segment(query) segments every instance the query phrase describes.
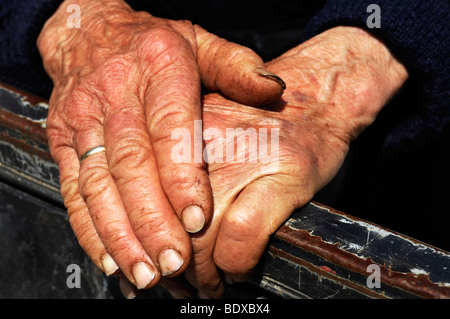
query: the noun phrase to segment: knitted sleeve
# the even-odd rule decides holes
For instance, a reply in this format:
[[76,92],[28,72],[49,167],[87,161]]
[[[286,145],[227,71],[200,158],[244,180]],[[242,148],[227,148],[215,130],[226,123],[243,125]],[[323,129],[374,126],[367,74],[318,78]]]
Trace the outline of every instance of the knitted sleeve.
[[[45,98],[49,98],[53,85],[50,79],[45,72],[36,44],[37,37],[45,23],[57,9],[64,0],[0,0],[0,81]],[[135,0],[129,0],[128,3],[132,4]]]
[[[406,113],[409,114],[392,131],[384,143],[386,147],[393,148],[420,140],[440,133],[450,123],[450,66],[449,62],[450,46],[450,2],[446,0],[357,0],[330,0],[310,21],[305,31],[304,40],[328,29],[339,25],[354,26],[366,29],[384,42],[391,51],[407,67],[410,77],[411,87],[417,88],[417,92],[409,92],[416,96]],[[366,21],[374,22],[370,16],[374,11],[366,9],[373,3],[377,4],[380,10],[379,29]]]
[[45,97],[49,96],[52,86],[51,81],[45,73],[36,45],[36,40],[45,22],[56,10],[62,0],[2,0],[0,8],[0,81],[20,88]]

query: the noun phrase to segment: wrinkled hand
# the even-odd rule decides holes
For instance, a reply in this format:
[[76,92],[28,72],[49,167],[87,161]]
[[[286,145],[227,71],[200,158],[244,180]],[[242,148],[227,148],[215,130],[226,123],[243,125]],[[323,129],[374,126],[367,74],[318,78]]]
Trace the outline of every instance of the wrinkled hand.
[[[188,232],[195,233],[208,224],[212,214],[212,193],[204,163],[177,164],[171,160],[171,151],[175,142],[170,140],[174,128],[183,127],[194,133],[194,120],[201,120],[201,79],[210,90],[217,90],[237,101],[253,104],[263,104],[276,100],[283,92],[279,78],[265,71],[262,60],[249,49],[227,42],[186,21],[171,21],[154,17],[145,12],[134,12],[121,0],[97,1],[65,1],[44,27],[38,40],[38,45],[46,70],[53,80],[54,88],[50,101],[47,129],[52,156],[59,166],[61,190],[72,227],[80,244],[96,265],[109,275],[119,270],[138,288],[152,287],[162,276],[175,276],[184,271],[190,261],[192,248]],[[79,6],[81,15],[81,28],[69,28],[67,6],[74,3]],[[104,144],[106,151],[92,155],[80,162],[81,157],[86,151]]]
[[[285,80],[287,88],[280,102],[267,109],[249,107],[228,100],[216,94],[207,95],[204,99],[204,132],[206,143],[206,152],[210,157],[208,169],[214,197],[214,217],[208,228],[193,236],[194,256],[191,265],[186,272],[186,277],[200,292],[202,297],[220,297],[223,292],[220,269],[224,274],[226,280],[232,282],[246,280],[258,262],[268,242],[269,238],[294,210],[309,202],[316,192],[330,181],[338,171],[346,155],[350,143],[366,127],[372,123],[381,109],[400,87],[407,77],[406,69],[395,60],[383,44],[361,29],[348,27],[337,27],[319,35],[293,49],[266,65],[269,70],[279,75]],[[256,149],[247,144],[243,152],[245,163],[226,161],[226,146],[240,147],[237,139],[227,141],[227,128],[241,128],[245,131],[239,135],[248,134],[252,128],[258,133],[260,128],[267,128],[267,153],[273,152],[268,163]],[[276,134],[276,127],[279,131],[278,149],[270,144],[271,134]],[[221,159],[217,152],[223,143],[223,163],[214,160]],[[260,134],[257,147],[266,147]],[[176,288],[172,282],[168,289]]]

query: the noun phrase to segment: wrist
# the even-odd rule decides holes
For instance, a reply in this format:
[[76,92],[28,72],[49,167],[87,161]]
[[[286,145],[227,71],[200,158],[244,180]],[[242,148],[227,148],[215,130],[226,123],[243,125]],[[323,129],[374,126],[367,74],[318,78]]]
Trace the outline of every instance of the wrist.
[[408,75],[406,68],[398,61],[381,41],[362,29],[354,27],[335,27],[320,34],[294,49],[288,56],[293,55],[297,57],[296,61],[299,71],[296,78],[289,81],[298,81],[298,74],[300,74],[300,79],[302,93],[308,96],[313,96],[315,100],[323,106],[315,108],[315,117],[321,120],[326,128],[334,128],[341,138],[349,143],[374,121],[377,115],[386,104],[396,93],[407,79]]
[[350,65],[350,75],[347,80],[344,75],[342,81],[337,81],[336,89],[343,93],[337,97],[341,99],[340,117],[347,127],[348,136],[349,140],[353,140],[367,127],[375,120],[378,114],[391,98],[395,95],[405,82],[408,76],[406,68],[395,58],[387,47],[378,39],[365,30],[353,27],[339,27],[334,29],[336,35],[340,34],[345,45],[342,62]]

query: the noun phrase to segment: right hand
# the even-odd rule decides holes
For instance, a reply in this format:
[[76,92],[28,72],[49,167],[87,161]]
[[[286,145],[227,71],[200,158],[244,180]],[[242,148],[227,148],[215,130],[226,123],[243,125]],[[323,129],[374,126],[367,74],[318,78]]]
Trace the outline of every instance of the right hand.
[[[256,105],[272,102],[281,96],[283,89],[278,78],[264,70],[263,61],[251,50],[225,41],[186,21],[172,21],[154,17],[144,12],[135,12],[121,0],[97,1],[78,0],[64,2],[43,28],[37,43],[47,72],[53,80],[54,88],[50,101],[47,131],[51,153],[59,167],[61,190],[73,230],[81,246],[96,265],[108,275],[115,273],[119,268],[129,281],[139,288],[147,288],[155,285],[162,276],[176,276],[185,270],[190,261],[192,248],[188,232],[197,233],[211,220],[213,208],[211,186],[203,163],[177,164],[171,160],[171,152],[176,141],[171,140],[171,132],[178,127],[187,128],[194,136],[194,120],[201,120],[201,80],[210,90],[219,90],[225,95],[241,103]],[[67,6],[74,3],[80,6],[81,28],[68,28],[67,23]],[[107,150],[79,160],[86,151],[103,144]]]

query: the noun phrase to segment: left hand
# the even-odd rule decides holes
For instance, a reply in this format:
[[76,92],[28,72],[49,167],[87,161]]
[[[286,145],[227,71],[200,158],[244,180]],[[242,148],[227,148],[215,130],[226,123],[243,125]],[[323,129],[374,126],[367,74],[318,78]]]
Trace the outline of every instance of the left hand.
[[[224,290],[220,270],[228,281],[234,282],[246,280],[259,261],[271,235],[285,222],[293,211],[309,202],[315,194],[335,176],[345,158],[350,142],[356,138],[362,130],[372,123],[381,109],[403,84],[408,75],[406,70],[380,41],[361,29],[350,27],[336,27],[317,36],[289,51],[266,65],[268,70],[277,74],[285,80],[287,88],[280,102],[267,109],[249,107],[226,99],[216,94],[207,95],[204,99],[203,120],[204,134],[213,133],[212,140],[206,140],[206,152],[216,151],[210,155],[208,169],[214,197],[214,215],[211,224],[201,232],[192,236],[194,256],[190,266],[186,272],[186,277],[198,290],[202,297],[220,297]],[[257,151],[247,144],[242,151],[245,155],[245,161],[241,163],[226,158],[226,146],[222,149],[219,137],[226,138],[228,128],[254,129],[258,133],[259,128],[267,128],[267,141],[275,133],[274,128],[279,128],[279,146],[271,156],[272,162],[262,163]],[[222,163],[210,159],[214,155],[220,160],[217,149],[223,150]],[[239,147],[237,140],[233,139],[224,144]],[[257,162],[249,162],[253,155]],[[259,137],[258,146],[264,146]]]

